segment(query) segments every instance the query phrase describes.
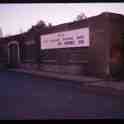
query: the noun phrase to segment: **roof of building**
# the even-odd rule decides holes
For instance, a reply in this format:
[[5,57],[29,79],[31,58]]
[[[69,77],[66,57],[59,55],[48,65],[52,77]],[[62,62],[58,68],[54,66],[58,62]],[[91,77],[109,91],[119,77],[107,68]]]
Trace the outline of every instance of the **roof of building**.
[[63,30],[64,31],[70,29],[71,26],[71,28],[80,27],[78,26],[83,24],[84,26],[88,24],[89,22],[90,20],[90,22],[94,20],[99,19],[102,17],[111,17],[113,19],[123,17],[124,19],[124,15],[110,12],[104,12],[100,14],[95,16],[89,17],[85,19],[77,21],[74,21],[70,22],[57,25],[55,25],[51,27],[42,28],[40,27],[34,26],[26,32],[18,34],[5,37],[0,38],[0,41],[4,40],[2,39],[6,40],[10,40],[14,38],[18,38],[17,39],[20,37],[26,37],[30,35],[30,36],[33,35],[40,34],[44,34],[56,32]]

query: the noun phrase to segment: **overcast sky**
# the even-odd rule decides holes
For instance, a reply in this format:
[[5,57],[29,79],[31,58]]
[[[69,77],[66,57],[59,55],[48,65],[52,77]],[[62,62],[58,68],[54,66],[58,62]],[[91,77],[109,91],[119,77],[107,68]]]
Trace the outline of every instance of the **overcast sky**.
[[41,3],[35,4],[31,3],[33,4],[0,4],[0,26],[2,29],[4,37],[6,35],[10,35],[19,33],[21,28],[24,31],[28,30],[31,26],[36,24],[39,20],[43,20],[48,24],[49,22],[55,25],[67,22],[73,21],[76,17],[79,14],[83,12],[84,12],[87,17],[88,17],[100,14],[102,12],[106,11],[113,12],[121,14],[124,14],[124,3],[64,3],[55,4]]

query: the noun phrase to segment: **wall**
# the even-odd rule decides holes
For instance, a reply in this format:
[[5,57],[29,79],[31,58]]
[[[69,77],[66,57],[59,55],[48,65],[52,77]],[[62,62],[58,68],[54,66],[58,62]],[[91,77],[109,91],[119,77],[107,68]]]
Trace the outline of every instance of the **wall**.
[[108,20],[105,14],[103,14],[98,17],[100,18],[92,18],[89,23],[89,24],[91,28],[90,32],[91,32],[90,38],[91,40],[91,46],[89,50],[89,54],[88,56],[89,62],[88,66],[89,65],[88,69],[89,71],[88,73],[95,76],[99,76],[103,77],[108,75],[107,69],[108,69],[109,50],[109,41],[108,41],[110,36],[108,35],[109,31],[109,25]]
[[[124,28],[122,28],[124,24],[124,17],[120,16],[116,14],[108,13],[102,13],[101,15],[95,16],[81,21],[62,24],[48,29],[44,29],[38,32],[36,31],[29,31],[24,34],[22,34],[0,39],[1,43],[4,47],[6,52],[7,50],[7,46],[8,42],[15,40],[19,42],[20,50],[20,63],[19,67],[21,68],[32,69],[41,69],[39,70],[54,72],[63,74],[86,75],[91,75],[99,77],[106,77],[106,76],[111,74],[110,66],[111,60],[111,48],[112,48],[114,44],[118,44],[120,42],[121,38],[120,38],[122,33],[124,32]],[[90,46],[88,47],[70,48],[52,49],[48,50],[44,50],[40,49],[40,35],[45,34],[58,32],[76,29],[80,28],[84,28],[85,27],[89,27],[90,31]],[[30,45],[33,40],[34,42],[34,46],[31,50],[31,47],[29,47],[29,54],[31,54],[30,50],[31,52],[32,50],[32,56],[33,60],[29,61],[26,61],[27,57],[25,58],[26,54],[25,47],[26,46],[32,46]]]
[[[107,28],[107,20],[105,16],[103,15],[98,16],[81,21],[72,23],[65,24],[65,28],[64,25],[53,28],[54,32],[59,32],[59,31],[76,29],[85,27],[89,27],[90,31],[90,47],[70,48],[53,49],[49,50],[41,50],[41,56],[40,60],[41,62],[41,70],[47,71],[64,73],[65,74],[86,75],[102,76],[106,75],[107,61],[107,57],[108,53],[107,48],[108,50],[108,42],[107,33],[106,33],[108,29]],[[51,32],[48,33],[53,33],[53,31]]]
[[[124,69],[124,61],[123,56],[124,58],[124,52],[122,52],[123,50],[121,50],[122,44],[123,41],[124,43],[124,37],[123,38],[124,32],[124,16],[117,14],[119,15],[114,16],[114,14],[113,14],[109,17],[110,29],[110,36],[111,34],[110,41],[109,39],[111,45],[110,46],[110,70],[111,74],[113,77],[117,77],[119,78],[123,77]],[[124,44],[123,42],[123,46]],[[124,49],[124,47],[122,48]]]

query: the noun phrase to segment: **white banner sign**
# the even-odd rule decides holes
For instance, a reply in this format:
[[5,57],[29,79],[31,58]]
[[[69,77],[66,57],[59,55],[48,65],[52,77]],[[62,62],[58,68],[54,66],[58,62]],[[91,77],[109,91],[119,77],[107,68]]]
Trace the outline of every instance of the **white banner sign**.
[[48,34],[42,35],[41,35],[40,39],[41,37],[41,49],[51,49],[62,48],[77,47],[88,47],[90,45],[89,40],[89,28],[80,28],[82,29],[77,29],[69,31],[60,32]]

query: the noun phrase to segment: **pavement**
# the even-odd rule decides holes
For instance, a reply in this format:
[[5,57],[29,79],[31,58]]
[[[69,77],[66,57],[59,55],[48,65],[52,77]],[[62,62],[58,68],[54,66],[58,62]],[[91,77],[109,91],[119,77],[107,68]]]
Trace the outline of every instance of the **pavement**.
[[101,78],[91,77],[84,76],[74,75],[69,75],[63,74],[63,75],[58,73],[48,72],[44,72],[40,70],[36,70],[22,69],[9,69],[9,71],[22,72],[35,75],[45,77],[54,78],[62,80],[70,80],[78,82],[82,82],[82,86],[94,87],[109,88],[119,91],[124,91],[124,81],[107,80]]
[[[24,120],[41,119],[45,120],[52,119],[123,119],[124,117],[124,95],[114,95],[110,93],[106,93],[106,89],[103,92],[105,91],[105,93],[102,93],[102,88],[88,88],[76,87],[81,84],[75,81],[63,80],[58,80],[50,78],[40,77],[35,76],[21,72],[8,71],[4,70],[6,71],[0,71],[0,120]],[[111,92],[109,88],[108,90]]]

